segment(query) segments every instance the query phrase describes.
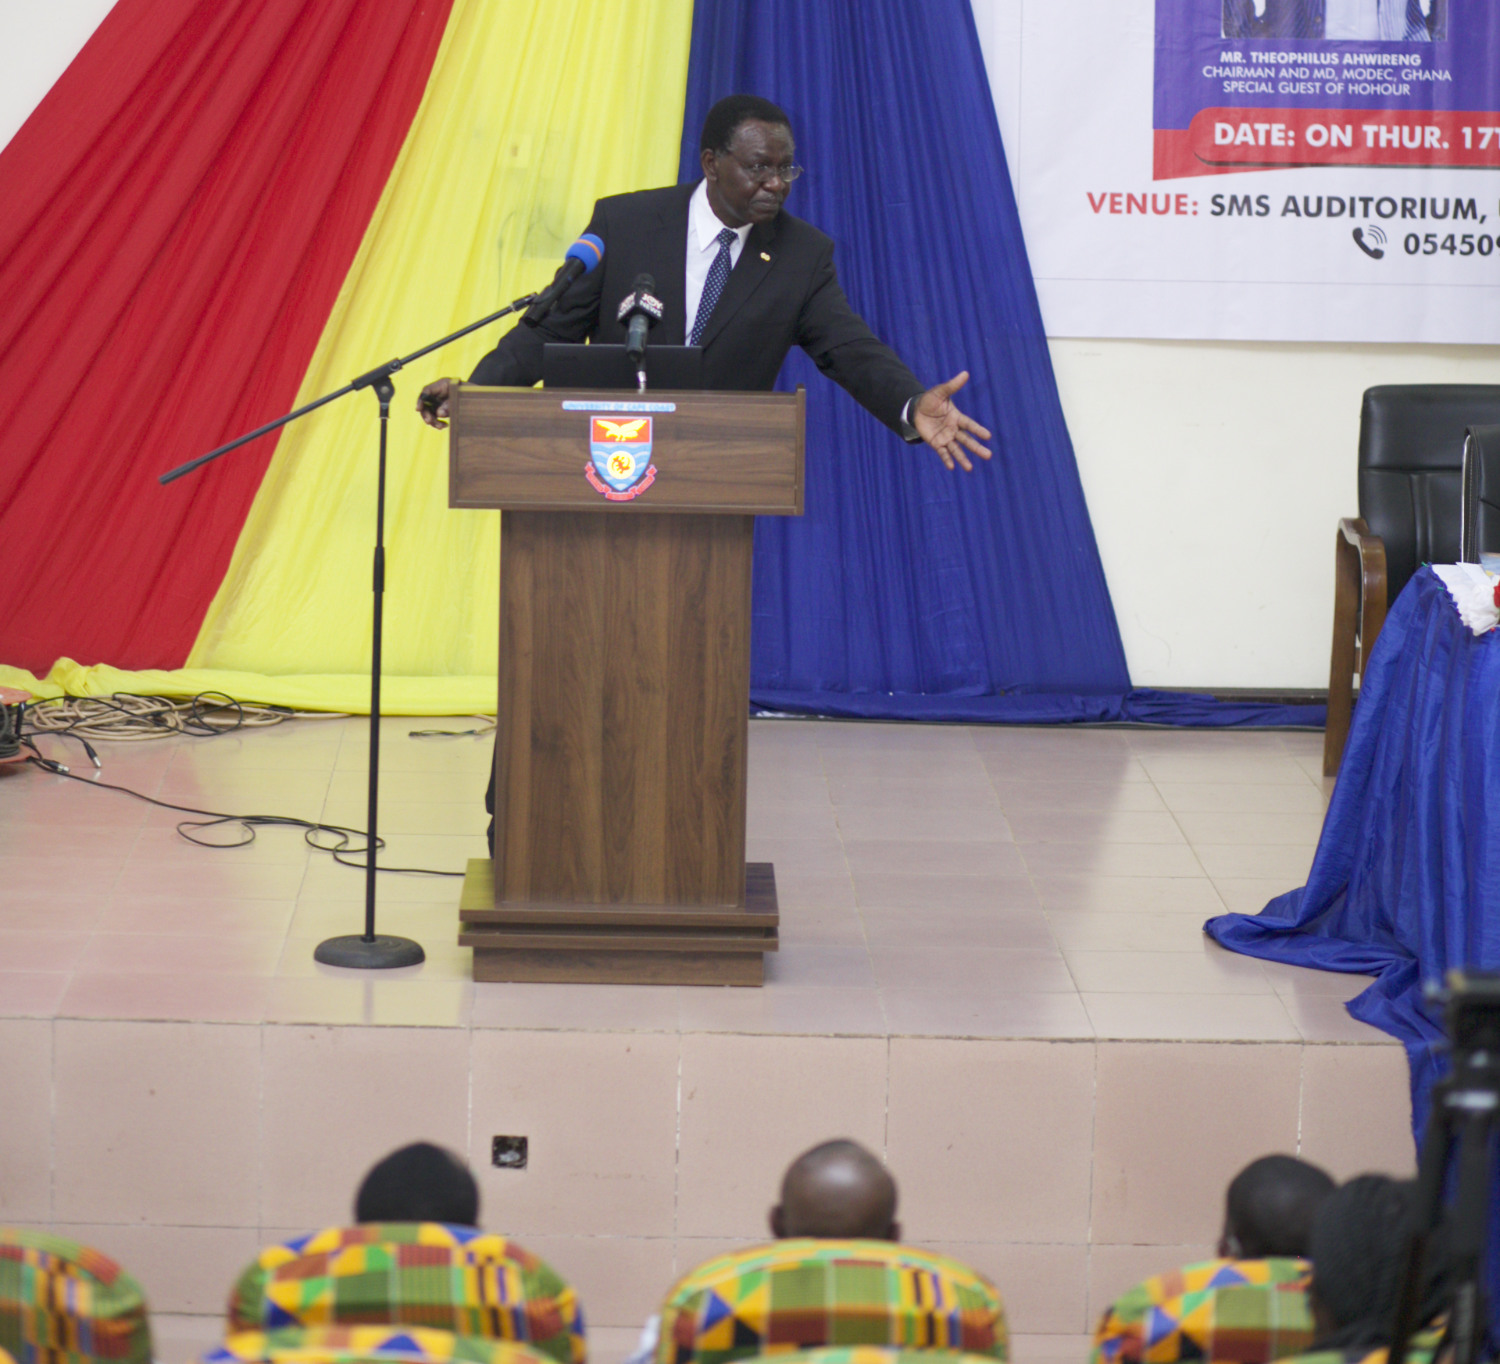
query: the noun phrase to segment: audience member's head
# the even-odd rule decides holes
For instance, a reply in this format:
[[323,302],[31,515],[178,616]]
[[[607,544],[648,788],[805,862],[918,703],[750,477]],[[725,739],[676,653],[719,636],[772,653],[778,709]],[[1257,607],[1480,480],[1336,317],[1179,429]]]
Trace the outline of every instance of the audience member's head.
[[1414,1185],[1379,1175],[1363,1175],[1339,1187],[1323,1201],[1313,1221],[1308,1250],[1313,1266],[1310,1294],[1318,1331],[1317,1348],[1375,1347],[1387,1343],[1400,1289],[1410,1228]]
[[781,1202],[770,1210],[770,1228],[777,1238],[809,1237],[899,1240],[899,1225],[895,1220],[897,1193],[895,1183],[878,1158],[852,1140],[835,1140],[818,1145],[797,1158],[787,1170],[781,1186]]
[[479,1195],[477,1185],[466,1165],[452,1153],[430,1143],[418,1142],[396,1150],[373,1166],[360,1185],[355,1202],[355,1220],[359,1223],[396,1222],[433,1222],[465,1226],[478,1225]]
[[1314,1216],[1322,1203],[1335,1189],[1335,1181],[1322,1169],[1294,1157],[1278,1154],[1259,1158],[1244,1168],[1228,1185],[1224,1226],[1219,1246],[1219,1255],[1233,1259],[1258,1259],[1276,1256],[1305,1257]]

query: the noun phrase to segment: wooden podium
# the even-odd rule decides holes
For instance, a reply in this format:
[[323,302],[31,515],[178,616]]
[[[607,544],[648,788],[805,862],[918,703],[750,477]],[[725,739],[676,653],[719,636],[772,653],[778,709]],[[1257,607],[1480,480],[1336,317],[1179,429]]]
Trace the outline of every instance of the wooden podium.
[[475,980],[759,985],[764,953],[777,948],[778,909],[772,865],[744,861],[753,516],[802,514],[804,394],[490,389],[458,385],[450,401],[450,507],[502,509],[494,861],[471,860],[461,899],[459,943],[472,948]]

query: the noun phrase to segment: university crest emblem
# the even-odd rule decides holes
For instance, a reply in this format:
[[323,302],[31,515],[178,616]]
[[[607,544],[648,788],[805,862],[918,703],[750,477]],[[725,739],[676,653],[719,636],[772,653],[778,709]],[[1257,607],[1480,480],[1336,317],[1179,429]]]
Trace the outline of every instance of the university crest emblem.
[[657,471],[651,463],[652,443],[652,418],[648,416],[618,420],[596,416],[591,419],[590,464],[585,466],[586,478],[596,490],[611,501],[628,501],[644,493],[654,480]]

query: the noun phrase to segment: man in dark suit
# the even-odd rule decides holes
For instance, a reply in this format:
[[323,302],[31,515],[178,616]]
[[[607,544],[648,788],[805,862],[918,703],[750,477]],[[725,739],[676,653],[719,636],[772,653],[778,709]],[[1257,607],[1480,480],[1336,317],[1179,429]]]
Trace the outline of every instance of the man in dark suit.
[[[527,387],[540,380],[545,342],[624,343],[625,329],[614,313],[642,271],[653,275],[665,313],[653,336],[657,344],[697,344],[704,348],[704,385],[713,390],[770,390],[791,345],[799,345],[867,410],[909,442],[931,444],[948,468],[972,469],[968,453],[987,459],[989,432],[957,409],[951,397],[968,379],[967,372],[927,389],[851,308],[836,279],[831,238],[782,210],[791,184],[799,176],[789,119],[777,106],[757,97],[736,94],[716,103],[704,123],[700,155],[705,179],[697,183],[600,199],[588,229],[606,243],[602,266],[577,280],[539,327],[517,326],[474,368],[470,383]],[[444,427],[451,380],[441,379],[423,389],[417,408],[428,425]]]
[[[792,182],[799,176],[788,117],[776,105],[754,96],[736,95],[717,102],[706,117],[700,145],[704,179],[695,185],[636,192],[599,200],[588,229],[606,243],[602,266],[579,278],[537,328],[519,324],[479,361],[469,382],[495,386],[531,386],[541,378],[545,342],[625,342],[625,329],[614,313],[642,271],[654,275],[664,312],[654,337],[658,343],[702,345],[705,385],[709,390],[769,390],[791,345],[801,345],[821,369],[910,444],[925,440],[947,466],[972,470],[968,452],[988,460],[990,432],[959,411],[950,397],[968,381],[967,371],[927,390],[851,308],[835,276],[831,238],[782,210]],[[432,427],[445,427],[451,379],[427,384],[418,399],[418,411]],[[492,773],[485,806],[493,816],[495,787]]]

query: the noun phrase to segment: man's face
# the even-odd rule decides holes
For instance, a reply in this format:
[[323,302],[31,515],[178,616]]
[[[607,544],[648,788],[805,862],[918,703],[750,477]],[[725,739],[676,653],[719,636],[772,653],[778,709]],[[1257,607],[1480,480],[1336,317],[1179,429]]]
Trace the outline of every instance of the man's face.
[[776,175],[764,178],[758,173],[761,168],[784,167],[793,163],[794,146],[790,131],[786,126],[748,119],[735,130],[728,152],[702,152],[702,161],[711,206],[726,225],[738,227],[748,222],[760,224],[771,222],[779,212],[790,189],[789,183]]

